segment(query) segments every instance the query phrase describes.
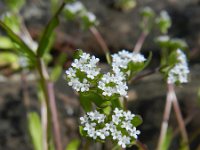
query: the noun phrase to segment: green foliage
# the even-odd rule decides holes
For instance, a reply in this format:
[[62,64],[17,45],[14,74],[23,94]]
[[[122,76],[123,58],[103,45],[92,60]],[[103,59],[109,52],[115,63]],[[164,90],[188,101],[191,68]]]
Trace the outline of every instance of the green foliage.
[[133,78],[135,75],[143,70],[148,66],[151,61],[152,57],[152,52],[150,52],[148,57],[146,61],[143,63],[135,63],[131,62],[128,64],[128,68],[127,72],[130,72],[129,79],[128,77],[129,80]]
[[89,98],[88,100],[88,95],[83,94],[85,93],[80,93],[80,103],[86,113],[87,112],[92,111],[92,102]]
[[7,37],[5,36],[0,36],[0,42],[1,40],[0,45],[0,49],[14,49],[15,47],[11,40]]
[[9,52],[1,52],[0,55],[0,66],[8,65],[12,68],[10,69],[18,69],[19,67],[19,58],[16,54]]
[[21,8],[22,8],[26,1],[27,0],[4,0],[4,1],[8,7],[10,9],[15,12],[19,12]]
[[69,144],[67,146],[65,150],[78,150],[79,147],[81,143],[79,139],[74,139],[72,140],[71,140]]
[[124,10],[122,11],[127,11],[133,9],[136,5],[136,3],[137,5],[136,0],[117,0],[115,3],[115,7]]
[[142,124],[143,121],[141,117],[142,116],[136,115],[131,122],[135,127],[136,127]]
[[39,115],[35,112],[30,112],[28,115],[28,125],[32,141],[33,145],[35,150],[42,150],[42,132],[41,123]]
[[1,19],[11,30],[12,28],[12,31],[16,33],[16,34],[20,32],[20,24],[21,22],[18,16],[14,13],[10,12],[7,12],[2,15],[2,19]]
[[5,24],[1,21],[0,22],[0,27],[5,31],[12,41],[16,44],[16,49],[17,47],[18,52],[20,52],[25,55],[28,59],[31,59],[34,63],[35,59],[35,55],[33,51],[26,45],[20,37],[16,34]]
[[58,17],[64,7],[65,3],[63,3],[58,10],[54,16],[53,18],[52,16],[52,18],[46,27],[43,33],[40,41],[39,44],[37,51],[37,55],[41,57],[49,50],[50,46],[51,42],[52,44],[52,40],[53,36],[52,38],[55,29],[58,25],[59,23],[59,19]]
[[155,12],[153,11],[154,10],[149,7],[145,7],[140,11],[140,15],[145,18],[151,18],[155,16]]
[[160,15],[156,20],[156,22],[161,32],[161,33],[165,34],[169,31],[168,30],[171,26],[171,19],[167,12],[165,11],[161,11]]
[[140,13],[140,15],[142,18],[141,23],[140,21],[140,26],[143,32],[145,33],[149,33],[151,30],[154,24],[154,19],[155,13],[150,7],[146,7],[142,9]]

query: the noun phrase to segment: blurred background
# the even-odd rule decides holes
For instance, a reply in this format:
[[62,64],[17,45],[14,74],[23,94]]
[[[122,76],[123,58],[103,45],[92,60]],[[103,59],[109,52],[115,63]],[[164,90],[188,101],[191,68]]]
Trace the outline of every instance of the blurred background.
[[[184,40],[188,45],[189,66],[191,71],[189,83],[176,88],[177,95],[188,133],[191,150],[200,150],[200,122],[199,118],[200,110],[200,101],[198,95],[200,85],[200,0],[132,0],[130,4],[126,5],[120,4],[118,0],[81,0],[87,9],[95,14],[98,21],[97,29],[106,42],[111,54],[123,49],[132,50],[141,33],[140,24],[141,19],[140,14],[140,10],[147,6],[151,7],[159,16],[160,11],[165,10],[169,13],[172,21],[172,25],[169,30],[169,36],[173,38],[178,38]],[[40,112],[38,97],[36,79],[33,72],[26,73],[26,82],[22,79],[20,66],[23,65],[15,62],[19,60],[12,56],[3,54],[10,51],[9,43],[1,36],[6,34],[1,31],[0,46],[0,142],[0,150],[32,150],[33,148],[27,127],[26,118],[27,105],[32,110]],[[77,96],[69,86],[63,77],[64,71],[70,66],[75,50],[79,48],[100,58],[101,62],[100,66],[105,69],[107,68],[105,55],[101,47],[89,30],[83,30],[79,22],[66,19],[65,15],[60,14],[60,23],[55,32],[54,42],[52,44],[48,58],[49,62],[48,65],[50,69],[57,64],[61,55],[66,55],[65,61],[62,65],[63,71],[55,85],[56,100],[62,136],[62,142],[65,147],[74,139],[81,139],[79,132],[79,118],[82,113]],[[142,116],[143,120],[143,124],[139,127],[141,134],[138,138],[151,150],[155,149],[158,141],[165,103],[166,95],[166,87],[162,77],[159,73],[155,73],[132,83],[129,90],[128,107],[131,111]],[[54,10],[62,2],[58,0],[26,0],[24,4],[19,7],[17,11],[29,35],[35,42],[39,41],[41,33],[53,14]],[[159,66],[160,58],[160,48],[155,42],[155,37],[159,36],[159,32],[154,28],[147,37],[141,51],[147,57],[150,51],[154,53],[152,61],[146,69],[147,72],[152,70]],[[179,149],[180,137],[179,131],[176,119],[173,110],[169,122],[169,126],[173,131],[173,141],[170,145],[170,150],[174,150]],[[8,1],[15,5],[13,0],[0,0],[0,15],[2,16],[10,9]],[[25,85],[27,89],[30,101],[27,102],[23,100],[23,91]],[[97,145],[92,149],[107,149]],[[129,149],[135,149],[134,147]]]

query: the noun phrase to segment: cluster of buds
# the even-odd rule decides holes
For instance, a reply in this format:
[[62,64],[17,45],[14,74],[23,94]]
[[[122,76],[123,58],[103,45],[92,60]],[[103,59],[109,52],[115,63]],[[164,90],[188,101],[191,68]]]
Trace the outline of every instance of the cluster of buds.
[[169,83],[187,83],[188,81],[188,76],[189,72],[190,72],[188,67],[186,55],[179,49],[176,51],[177,55],[177,61],[178,61],[173,68],[169,71],[167,81]]
[[98,24],[97,18],[96,18],[95,14],[87,10],[84,6],[80,1],[74,1],[76,2],[69,3],[65,5],[64,11],[67,17],[70,18],[75,18],[77,17],[82,19],[80,20],[82,20],[85,27],[88,27]]

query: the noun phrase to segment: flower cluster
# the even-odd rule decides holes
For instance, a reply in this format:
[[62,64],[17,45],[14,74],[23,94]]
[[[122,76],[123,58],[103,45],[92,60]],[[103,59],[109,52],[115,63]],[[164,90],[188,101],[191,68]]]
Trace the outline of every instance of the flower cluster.
[[169,71],[167,81],[169,83],[174,83],[178,82],[183,83],[187,83],[188,81],[188,75],[190,71],[189,70],[186,57],[184,53],[179,49],[177,51],[177,57],[178,63]]
[[103,92],[101,93],[105,96],[112,96],[114,94],[119,94],[121,96],[127,96],[127,94],[128,86],[126,85],[125,78],[124,74],[121,72],[117,72],[116,74],[116,72],[112,74],[110,72],[108,73],[103,75],[103,76],[99,82],[98,83],[98,88],[102,90]]
[[97,64],[99,61],[99,59],[94,56],[90,56],[90,55],[86,53],[82,53],[79,59],[75,59],[73,63],[72,62],[72,67],[71,67],[66,71],[68,82],[68,84],[70,87],[71,85],[74,90],[83,92],[85,91],[89,91],[89,89],[91,85],[90,81],[94,79],[100,72],[100,70],[97,66]]
[[80,1],[75,1],[77,2],[70,3],[66,5],[65,6],[65,10],[71,14],[71,15],[76,16],[83,19],[83,20],[85,19],[90,23],[92,24],[96,24],[97,20],[95,15],[92,12],[88,11]]
[[97,140],[95,139],[105,140],[107,136],[108,137],[115,141],[123,148],[125,148],[130,145],[132,141],[137,139],[139,134],[140,134],[140,131],[136,129],[132,122],[135,116],[134,114],[133,114],[129,111],[124,111],[120,109],[116,108],[115,108],[110,121],[104,114],[100,114],[96,109],[94,112],[89,112],[84,116],[80,118],[81,122],[81,124],[83,127],[83,131],[85,131],[87,136],[91,138]]
[[113,60],[112,66],[114,71],[120,69],[127,69],[128,65],[129,62],[138,63],[144,62],[146,60],[144,56],[143,55],[139,53],[133,52],[132,53],[125,50],[123,50],[117,53],[118,54],[113,54],[112,57],[112,62]]

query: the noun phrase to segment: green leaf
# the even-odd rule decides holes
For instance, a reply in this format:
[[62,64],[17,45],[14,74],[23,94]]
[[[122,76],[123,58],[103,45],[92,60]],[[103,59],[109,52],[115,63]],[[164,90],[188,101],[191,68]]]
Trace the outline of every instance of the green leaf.
[[78,150],[79,147],[81,142],[79,139],[74,139],[72,140],[71,140],[69,144],[67,146],[65,150]]
[[26,57],[27,56],[30,60],[31,58],[34,62],[35,58],[35,55],[33,51],[24,43],[22,39],[21,40],[19,36],[18,38],[18,35],[17,35],[6,25],[1,21],[0,20],[0,25],[3,30],[4,30],[14,43],[16,43],[18,47],[18,51],[24,53]]
[[12,42],[8,37],[4,36],[0,36],[0,42],[1,40],[0,45],[0,49],[14,49],[14,46]]
[[137,73],[141,71],[147,67],[151,61],[152,57],[152,52],[150,52],[148,57],[146,61],[144,62],[146,63],[136,63],[130,62],[128,65],[129,71],[130,69],[130,74],[128,79],[131,80],[129,79],[133,78],[133,76],[137,74]]
[[87,95],[83,94],[85,93],[80,93],[80,103],[84,110],[85,111],[87,112],[92,111],[92,104],[90,99],[88,99]]
[[137,2],[136,4],[136,0],[117,0],[115,3],[115,7],[123,10],[124,11],[128,11],[132,9],[136,6]]
[[176,38],[174,38],[169,41],[169,45],[170,49],[171,49],[175,50],[179,48],[184,50],[188,48],[188,46],[186,42],[184,40]]
[[41,57],[49,50],[49,46],[51,42],[54,31],[57,26],[58,26],[59,22],[59,15],[61,12],[65,4],[64,2],[60,7],[56,13],[47,25],[43,33],[40,41],[39,44],[37,51],[37,55]]
[[42,150],[42,132],[41,123],[39,115],[35,112],[29,112],[28,115],[28,124],[29,130],[33,144],[35,150]]
[[25,0],[3,0],[5,1],[7,6],[12,10],[16,12],[19,12],[21,8],[22,8],[25,3]]
[[12,29],[13,32],[17,34],[18,33],[20,33],[20,27],[21,21],[19,17],[16,13],[10,12],[6,12],[2,14],[1,20],[11,29]]
[[12,68],[10,69],[18,69],[20,67],[19,64],[19,58],[16,54],[9,52],[4,52],[0,53],[0,66],[8,65]]
[[142,119],[139,115],[136,115],[131,122],[135,127],[140,126],[138,125],[142,124],[143,120]]
[[148,7],[144,7],[141,11],[140,14],[142,17],[151,18],[155,15],[155,13],[152,8]]

